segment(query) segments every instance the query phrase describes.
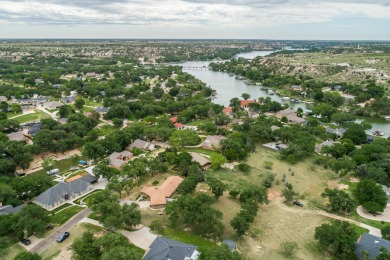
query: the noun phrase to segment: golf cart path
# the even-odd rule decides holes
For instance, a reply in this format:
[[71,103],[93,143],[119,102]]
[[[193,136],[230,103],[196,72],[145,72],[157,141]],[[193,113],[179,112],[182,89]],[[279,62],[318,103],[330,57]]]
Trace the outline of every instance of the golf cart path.
[[368,229],[370,234],[380,237],[382,236],[381,233],[380,229],[370,226],[366,224],[355,221],[348,218],[329,213],[321,210],[313,209],[315,210],[304,209],[296,207],[289,207],[283,203],[283,198],[279,197],[272,201],[280,208],[280,209],[294,213],[299,214],[308,214],[319,215],[330,218],[334,219],[348,222],[364,228]]

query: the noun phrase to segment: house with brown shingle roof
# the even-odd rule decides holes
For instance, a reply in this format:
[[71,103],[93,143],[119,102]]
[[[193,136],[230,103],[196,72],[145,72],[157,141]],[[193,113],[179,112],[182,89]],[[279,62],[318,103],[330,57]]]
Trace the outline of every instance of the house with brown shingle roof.
[[200,153],[189,152],[189,153],[192,157],[192,161],[194,161],[200,164],[202,168],[206,169],[210,167],[211,165],[211,161],[205,157],[199,154]]
[[142,150],[146,150],[153,151],[155,148],[155,146],[151,143],[143,140],[137,139],[129,145],[126,149],[128,150],[132,150],[133,148],[137,148]]
[[218,149],[220,146],[220,142],[225,139],[227,138],[223,136],[218,136],[214,135],[216,136],[207,136],[205,141],[201,144],[203,149],[214,150],[214,149]]
[[167,202],[167,198],[171,197],[177,189],[180,184],[183,180],[184,179],[178,176],[169,176],[160,186],[150,187],[144,187],[140,192],[148,196],[150,200],[150,207],[155,208],[164,208]]
[[125,164],[133,157],[133,153],[127,151],[123,151],[121,152],[116,152],[112,153],[109,157],[110,165],[115,168],[119,169]]

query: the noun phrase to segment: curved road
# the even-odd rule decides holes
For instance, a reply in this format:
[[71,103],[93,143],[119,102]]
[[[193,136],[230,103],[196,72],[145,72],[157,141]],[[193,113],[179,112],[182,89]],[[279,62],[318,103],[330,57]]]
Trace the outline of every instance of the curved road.
[[91,213],[91,210],[88,208],[86,208],[80,212],[73,217],[56,231],[54,232],[48,237],[41,241],[29,251],[35,253],[41,252],[48,248],[53,242],[55,242],[59,235],[66,231],[67,231],[80,222],[80,221]]

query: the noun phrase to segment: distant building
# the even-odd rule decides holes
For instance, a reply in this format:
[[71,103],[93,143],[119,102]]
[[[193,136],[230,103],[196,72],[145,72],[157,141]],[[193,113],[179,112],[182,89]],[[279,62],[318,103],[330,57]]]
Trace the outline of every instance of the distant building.
[[185,127],[185,125],[180,123],[174,123],[175,128],[178,130],[183,130]]
[[0,96],[0,102],[7,102],[8,98],[7,100],[7,97],[4,96]]
[[286,117],[288,121],[289,122],[303,125],[306,120],[302,118],[297,116],[296,111],[295,111],[291,109],[287,109],[277,112],[275,116],[280,119],[284,117]]
[[98,108],[94,108],[94,111],[100,114],[100,115],[104,115],[108,112],[109,108],[105,107],[96,107]]
[[147,150],[151,151],[155,149],[155,146],[151,143],[143,140],[137,139],[129,145],[126,149],[128,150],[132,150],[133,148],[137,148],[143,150]]
[[149,250],[145,255],[143,259],[146,260],[197,260],[200,254],[197,250],[197,246],[195,246],[188,244],[169,239],[162,237],[157,237],[150,246]]
[[21,204],[23,205],[20,205],[16,207],[14,207],[11,205],[0,206],[0,216],[2,215],[15,214],[19,212],[22,208],[26,206],[26,204]]
[[167,202],[167,198],[171,197],[177,189],[180,184],[183,180],[184,179],[178,176],[169,176],[160,186],[150,187],[144,187],[140,192],[148,196],[150,200],[150,206],[153,208],[164,208]]
[[360,259],[365,256],[364,255],[364,251],[368,254],[368,258],[366,259],[374,259],[378,256],[380,255],[380,251],[381,247],[383,247],[390,251],[390,241],[384,239],[364,232],[356,244],[355,253],[356,256]]
[[127,151],[123,151],[121,152],[116,152],[112,153],[109,157],[110,165],[115,168],[119,169],[125,164],[133,157],[133,153]]
[[230,116],[232,116],[233,112],[233,108],[229,106],[229,107],[224,108],[222,112],[223,112],[223,114]]
[[175,123],[177,123],[177,117],[172,117],[168,119],[174,124]]
[[16,132],[9,134],[8,135],[9,140],[14,141],[19,141],[26,142],[27,140],[26,136],[23,133],[23,131],[20,131]]
[[221,145],[221,141],[228,138],[222,136],[207,136],[205,141],[201,144],[203,149],[213,150],[218,149],[219,149]]
[[249,106],[249,104],[253,103],[257,103],[256,100],[240,100],[240,103],[241,107],[246,108],[250,107]]
[[329,140],[326,141],[315,146],[315,151],[317,152],[321,152],[322,148],[324,147],[328,147],[332,146],[337,143],[338,143],[340,142]]
[[292,85],[290,88],[291,90],[296,91],[302,91],[303,90],[301,86],[297,85]]
[[52,101],[50,102],[46,102],[42,105],[47,109],[57,109],[59,107],[63,106],[64,104],[57,101]]
[[66,118],[61,118],[57,120],[59,123],[63,125],[64,124],[68,123],[68,120],[70,119]]

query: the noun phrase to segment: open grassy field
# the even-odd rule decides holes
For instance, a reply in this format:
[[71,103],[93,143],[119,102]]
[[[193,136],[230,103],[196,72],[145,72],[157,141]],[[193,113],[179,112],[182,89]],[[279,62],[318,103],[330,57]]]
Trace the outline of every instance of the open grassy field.
[[13,245],[13,246],[6,249],[2,251],[0,251],[0,260],[7,260],[12,259],[18,254],[26,250],[19,244],[18,244]]
[[33,113],[19,116],[13,119],[17,121],[20,123],[24,123],[32,121],[38,121],[45,118],[49,118],[51,117],[47,114],[41,111],[36,110],[36,111],[37,112]]

